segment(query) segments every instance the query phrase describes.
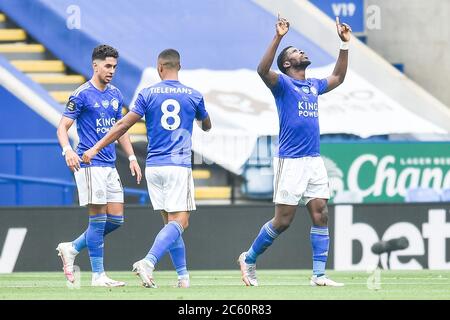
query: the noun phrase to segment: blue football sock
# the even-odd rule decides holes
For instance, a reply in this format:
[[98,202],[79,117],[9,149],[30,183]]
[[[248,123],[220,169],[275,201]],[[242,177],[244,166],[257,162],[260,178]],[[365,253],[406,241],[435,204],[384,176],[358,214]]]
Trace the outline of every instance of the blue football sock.
[[[120,227],[124,223],[124,219],[123,215],[113,215],[107,214],[107,218],[104,232],[104,236],[105,236]],[[86,243],[86,230],[85,232],[72,242],[73,247],[79,252],[85,248],[86,248],[87,244]]]
[[249,250],[247,252],[245,262],[249,264],[255,264],[258,256],[262,254],[273,242],[277,238],[280,233],[273,228],[272,220],[264,224]]
[[95,273],[99,273],[104,272],[103,262],[104,242],[104,233],[106,222],[106,214],[98,214],[89,216],[89,224],[88,228],[86,232],[86,241],[90,259],[91,263],[92,271]]
[[328,227],[313,226],[311,227],[310,238],[312,248],[313,258],[313,275],[320,276],[325,275],[325,268],[328,256],[329,244],[329,236]]
[[187,268],[186,259],[185,245],[183,240],[182,235],[180,235],[177,240],[175,240],[171,247],[169,249],[169,253],[173,264],[179,277],[184,276],[188,274]]
[[79,237],[73,241],[72,240],[72,245],[75,250],[79,252],[85,248],[86,248],[87,244],[86,243],[86,231],[79,236]]
[[105,236],[110,233],[122,226],[124,222],[124,216],[122,215],[115,215],[107,214],[107,218],[105,227],[104,236]]
[[183,230],[182,226],[176,221],[171,221],[162,228],[156,237],[154,242],[150,250],[145,258],[151,262],[155,266],[161,258],[169,249],[178,238],[182,234]]

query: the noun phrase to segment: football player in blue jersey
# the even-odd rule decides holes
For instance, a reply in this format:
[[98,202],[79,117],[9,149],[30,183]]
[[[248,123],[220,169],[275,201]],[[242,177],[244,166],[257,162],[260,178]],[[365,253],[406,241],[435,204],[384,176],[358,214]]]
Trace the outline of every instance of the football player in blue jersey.
[[[115,166],[116,155],[114,144],[109,144],[93,158],[89,164],[81,163],[82,154],[100,140],[122,116],[123,97],[120,91],[110,83],[116,71],[119,56],[117,50],[107,45],[99,45],[93,50],[92,57],[93,74],[92,78],[77,89],[70,96],[57,130],[57,135],[68,167],[74,172],[79,198],[80,206],[88,206],[89,218],[88,229],[73,241],[60,243],[57,247],[58,255],[62,258],[64,274],[69,282],[75,281],[73,264],[76,256],[81,250],[87,247],[89,254],[92,270],[92,286],[116,287],[125,285],[124,282],[112,280],[105,274],[103,264],[104,236],[120,227],[124,223],[123,210],[124,195],[121,181]],[[131,174],[136,177],[138,184],[141,179],[141,171],[134,153],[128,134],[119,137],[119,142],[129,158]],[[76,120],[79,143],[76,151],[72,150],[68,136],[68,131]]]
[[277,63],[280,74],[270,70],[277,49],[283,37],[289,31],[289,23],[286,19],[278,17],[275,35],[257,69],[258,73],[275,98],[279,119],[279,149],[274,158],[274,193],[275,213],[274,218],[264,224],[250,248],[239,256],[238,260],[242,274],[242,279],[247,286],[258,286],[256,274],[256,260],[293,221],[299,203],[305,204],[312,220],[310,235],[313,259],[313,274],[310,280],[311,286],[344,286],[328,278],[325,274],[325,269],[329,248],[328,215],[327,202],[330,197],[327,172],[320,154],[320,135],[318,113],[318,96],[336,88],[344,81],[348,63],[348,44],[351,34],[351,29],[348,25],[339,23],[340,19],[336,18],[337,33],[341,40],[340,52],[334,69],[331,75],[324,79],[306,78],[306,69],[311,62],[307,54],[301,49],[291,46],[284,48],[278,56]]
[[152,204],[154,210],[160,210],[165,224],[156,237],[153,244],[146,257],[133,264],[133,269],[140,278],[145,287],[156,288],[153,276],[153,271],[157,263],[165,253],[169,252],[178,274],[177,287],[189,287],[190,283],[186,265],[185,246],[181,235],[188,226],[190,212],[196,209],[194,199],[194,187],[191,166],[191,152],[193,123],[195,119],[204,132],[211,129],[211,121],[205,108],[203,96],[197,91],[181,83],[178,79],[178,73],[181,67],[179,53],[173,49],[166,49],[159,54],[157,62],[157,71],[162,81],[140,91],[132,109],[124,118],[117,122],[108,134],[83,155],[82,160],[88,163],[98,155],[104,148],[117,139],[142,117],[145,116],[148,139],[148,149],[145,173],[149,193]]

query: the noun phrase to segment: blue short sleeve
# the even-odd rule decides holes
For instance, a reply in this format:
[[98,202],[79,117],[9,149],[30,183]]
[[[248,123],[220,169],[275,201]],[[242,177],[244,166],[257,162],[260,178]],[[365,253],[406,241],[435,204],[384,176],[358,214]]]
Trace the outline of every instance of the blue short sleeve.
[[143,92],[139,93],[137,98],[134,103],[133,107],[130,110],[142,117],[145,115],[146,108],[146,104],[145,99],[142,94],[142,93]]
[[282,95],[285,85],[285,79],[283,75],[282,74],[278,74],[278,77],[276,85],[274,87],[270,88],[271,91],[275,98],[281,95]]
[[208,114],[206,110],[203,97],[202,96],[197,106],[195,117],[196,119],[200,121],[205,120],[208,116]]
[[325,78],[323,79],[317,79],[316,81],[318,88],[317,87],[319,96],[320,95],[324,93],[325,93],[326,90],[328,86],[327,79]]
[[71,119],[76,120],[79,116],[83,108],[83,102],[79,97],[71,96],[68,101],[66,105],[65,109],[62,115]]

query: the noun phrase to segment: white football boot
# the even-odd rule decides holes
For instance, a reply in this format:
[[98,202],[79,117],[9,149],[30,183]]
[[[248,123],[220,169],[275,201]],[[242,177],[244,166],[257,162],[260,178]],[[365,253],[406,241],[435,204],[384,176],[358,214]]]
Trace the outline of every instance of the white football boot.
[[190,279],[188,274],[187,276],[185,276],[179,277],[175,286],[177,288],[189,288],[190,286]]
[[242,279],[246,286],[258,286],[258,283],[256,275],[256,264],[247,264],[245,261],[246,256],[246,252],[242,252],[238,259],[238,263],[239,263],[242,275]]
[[63,268],[64,274],[66,278],[69,282],[74,283],[75,279],[74,272],[74,262],[76,257],[78,253],[78,251],[74,249],[71,242],[62,242],[64,243],[59,243],[56,249],[63,263]]
[[133,264],[133,269],[132,271],[136,273],[137,276],[141,279],[142,283],[143,286],[147,288],[157,288],[157,287],[153,279],[153,274],[154,267],[148,260],[144,259],[138,261]]
[[99,274],[93,273],[92,278],[91,286],[96,287],[120,287],[125,286],[125,282],[119,281],[118,281],[111,279],[104,272]]
[[343,285],[345,284],[336,282],[330,279],[325,275],[318,277],[314,275],[313,275],[310,280],[310,285],[313,286],[323,286],[340,287],[345,286]]

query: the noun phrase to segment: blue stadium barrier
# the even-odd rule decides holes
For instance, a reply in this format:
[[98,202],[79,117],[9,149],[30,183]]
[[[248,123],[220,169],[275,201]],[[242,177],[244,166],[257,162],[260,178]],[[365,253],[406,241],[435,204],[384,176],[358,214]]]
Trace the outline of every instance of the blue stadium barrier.
[[[72,203],[71,193],[76,186],[76,184],[72,182],[67,182],[62,180],[56,179],[47,179],[24,176],[5,174],[0,173],[0,183],[7,181],[11,181],[17,184],[29,183],[30,184],[39,184],[44,185],[57,186],[62,188],[62,205],[71,205]],[[124,195],[139,196],[139,204],[147,204],[149,199],[147,191],[142,190],[138,189],[128,188],[124,188]],[[23,202],[20,190],[16,195],[16,206],[23,205]]]
[[[42,139],[16,140],[8,139],[6,140],[0,140],[0,147],[14,148],[14,158],[15,160],[13,164],[14,170],[7,170],[15,173],[0,172],[0,184],[13,184],[14,188],[14,192],[6,193],[2,194],[2,201],[0,201],[0,205],[27,205],[34,204],[32,199],[26,196],[24,190],[24,186],[36,185],[61,188],[61,191],[57,192],[58,196],[53,196],[52,205],[69,205],[73,203],[73,189],[77,187],[74,182],[56,178],[27,175],[24,171],[24,158],[26,157],[24,148],[32,146],[41,148],[55,146],[60,154],[60,149],[58,141],[54,139]],[[129,188],[124,188],[125,195],[139,196],[139,203],[144,204],[148,202],[148,193],[144,190]],[[48,190],[42,190],[43,192],[36,194],[35,197],[41,197],[42,193],[48,195]],[[14,197],[14,202],[7,198],[9,197]],[[56,194],[53,189],[53,194]]]
[[[28,164],[25,163],[24,159],[37,159],[34,155],[36,154],[26,147],[33,147],[41,149],[47,147],[49,148],[54,147],[60,152],[59,144],[57,140],[53,139],[7,139],[3,140],[0,140],[0,146],[2,153],[8,159],[9,166],[7,166],[5,161],[1,161],[2,174],[19,176],[28,175],[33,172],[29,172]],[[12,204],[11,200],[6,198],[15,198],[14,204],[25,204],[29,201],[33,203],[33,197],[26,197],[27,201],[24,201],[24,186],[20,180],[17,180],[14,184],[14,190],[9,190],[5,188],[2,193],[3,199],[0,203],[0,205]],[[49,203],[60,204],[59,200],[55,198],[54,192],[47,190],[42,190],[45,194],[49,195]],[[37,176],[36,179],[44,178],[45,174],[49,172],[49,168],[45,165],[41,176]],[[15,159],[15,161],[10,161],[10,159]],[[62,179],[57,179],[60,181],[65,181]]]
[[443,202],[450,202],[450,188],[446,188],[448,189],[444,189],[441,191],[441,195],[440,195],[442,203]]
[[7,182],[12,182],[16,185],[15,206],[24,205],[22,187],[22,185],[26,183],[33,184],[39,184],[51,186],[57,186],[62,188],[62,198],[61,205],[70,205],[72,202],[71,192],[75,185],[71,183],[58,179],[48,179],[32,177],[15,175],[5,174],[0,173],[0,182],[4,183]]
[[329,201],[336,204],[340,204],[347,203],[347,204],[362,203],[363,201],[363,197],[360,193],[353,191],[345,190],[347,191],[343,191],[336,193],[336,195]]
[[[70,181],[71,176],[61,156],[60,148],[55,138],[55,124],[50,121],[60,114],[64,108],[55,101],[44,88],[34,82],[26,75],[19,71],[6,59],[0,55],[0,66],[9,74],[17,80],[17,86],[0,86],[0,101],[5,110],[2,114],[2,124],[0,128],[0,141],[5,142],[0,144],[0,173],[14,174],[45,178],[55,178]],[[53,205],[60,204],[60,195],[56,188],[46,186],[28,185],[20,185],[24,203],[28,205]],[[0,186],[0,205],[13,205],[18,185],[3,182]],[[21,96],[21,86],[27,87],[31,92],[30,101],[22,101]],[[34,105],[34,99],[38,98],[45,103]],[[21,142],[21,146],[15,145],[12,141]],[[39,140],[37,144],[27,142]],[[49,144],[48,141],[56,141]],[[45,193],[45,197],[40,196]],[[44,109],[40,108],[44,105]]]
[[435,190],[431,188],[413,188],[408,190],[407,189],[407,193],[405,197],[405,202],[437,202],[441,201],[441,197],[439,193]]

